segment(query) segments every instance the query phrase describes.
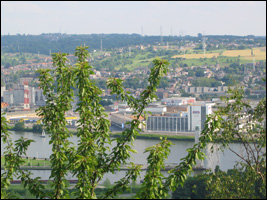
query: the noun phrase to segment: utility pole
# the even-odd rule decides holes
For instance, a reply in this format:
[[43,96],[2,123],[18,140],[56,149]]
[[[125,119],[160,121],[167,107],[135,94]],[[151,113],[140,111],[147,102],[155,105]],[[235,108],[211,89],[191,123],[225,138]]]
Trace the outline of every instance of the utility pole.
[[253,71],[255,71],[255,57],[253,57]]
[[203,31],[203,46],[204,58],[205,56],[205,46],[206,48],[205,43],[205,36]]
[[162,26],[160,26],[160,30],[161,38],[161,46],[163,44],[162,31]]

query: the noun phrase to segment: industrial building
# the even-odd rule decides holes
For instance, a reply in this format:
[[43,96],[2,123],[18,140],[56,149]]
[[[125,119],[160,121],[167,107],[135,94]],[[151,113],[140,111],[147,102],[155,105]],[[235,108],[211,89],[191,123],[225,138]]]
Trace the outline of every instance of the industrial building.
[[[131,122],[134,118],[134,116],[130,115],[123,114],[117,113],[111,113],[110,115],[111,125],[113,125],[123,129],[126,128],[130,128],[131,125],[130,124],[126,124],[127,122]],[[146,128],[142,125],[142,123],[138,126],[143,130]],[[140,117],[139,121],[140,120],[143,121],[144,119]]]
[[196,99],[191,97],[177,97],[175,98],[166,98],[161,100],[161,103],[169,106],[170,105],[179,105],[188,104],[196,102]]
[[3,102],[4,102],[8,103],[10,108],[16,106],[21,106],[23,103],[23,108],[24,110],[28,110],[35,105],[35,88],[30,86],[29,87],[27,82],[24,82],[24,85],[14,85],[14,89],[7,90],[3,90],[3,95],[1,90],[1,97],[3,97],[4,98],[0,100]]
[[[201,131],[204,127],[207,116],[212,113],[212,107],[216,103],[199,102],[195,102],[195,98],[187,98],[168,98],[163,100],[163,103],[168,105],[160,105],[156,103],[152,103],[145,108],[146,111],[150,111],[152,114],[145,119],[146,127],[139,127],[142,129],[147,131],[160,132],[194,132],[197,125]],[[130,114],[132,112],[127,105],[122,106],[124,107],[119,107],[119,112],[115,114],[112,113],[110,117],[112,125],[122,128],[128,128],[131,126],[126,124],[126,122],[131,122],[133,118]]]
[[196,103],[189,105],[188,106],[187,112],[183,111],[174,112],[172,113],[168,112],[163,115],[156,115],[148,116],[148,118],[146,124],[146,130],[149,131],[158,131],[163,132],[167,131],[174,132],[194,132],[196,126],[200,126],[199,127],[201,131],[204,127],[207,116],[208,115],[212,113],[212,107],[213,103],[196,102]]

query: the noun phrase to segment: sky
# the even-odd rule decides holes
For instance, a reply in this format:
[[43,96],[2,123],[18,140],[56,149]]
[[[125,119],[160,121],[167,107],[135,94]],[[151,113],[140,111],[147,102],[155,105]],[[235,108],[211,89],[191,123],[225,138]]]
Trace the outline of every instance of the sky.
[[199,33],[207,35],[237,35],[244,36],[249,35],[266,36],[266,1],[1,1],[1,35],[29,34],[34,35],[45,33],[89,34],[100,34],[121,33],[130,34],[135,33],[143,35],[161,35],[165,36],[172,35],[188,35],[195,36]]

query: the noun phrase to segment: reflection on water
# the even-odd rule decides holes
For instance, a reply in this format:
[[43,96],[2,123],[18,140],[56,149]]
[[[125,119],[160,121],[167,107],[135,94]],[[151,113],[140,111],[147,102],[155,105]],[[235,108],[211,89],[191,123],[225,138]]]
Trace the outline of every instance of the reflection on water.
[[[239,161],[239,158],[229,150],[226,150],[223,152],[217,150],[218,144],[215,145],[214,151],[215,152],[211,153],[210,149],[212,145],[210,143],[205,150],[207,157],[202,165],[207,168],[214,170],[217,164],[219,165],[221,170],[225,171],[234,167],[236,161]],[[32,157],[44,158],[48,158],[52,153],[51,146],[49,143],[49,137],[43,138],[40,137],[41,134],[34,133],[30,132],[18,132],[12,131],[12,138],[13,142],[23,136],[26,138],[35,140],[35,142],[31,144],[27,152],[27,156]],[[132,153],[133,160],[129,160],[129,162],[133,162],[137,164],[147,164],[146,159],[149,153],[143,153],[146,148],[156,144],[161,140],[149,139],[136,139],[134,143],[133,148],[139,153],[135,154]],[[166,162],[167,163],[179,163],[181,158],[185,157],[187,154],[186,149],[193,147],[194,143],[193,141],[171,141],[175,144],[170,148],[171,152]],[[51,170],[31,170],[34,175],[33,177],[40,177],[45,180],[49,179],[50,174]],[[125,175],[126,171],[121,171],[114,174],[108,174],[104,175],[103,182],[107,177],[113,183],[121,178]],[[243,152],[243,147],[239,144],[234,143],[229,145],[230,147],[240,152]],[[73,136],[70,141],[77,145],[78,141],[77,136]],[[73,179],[76,177],[73,177],[69,174],[67,178],[69,179]],[[3,146],[1,140],[1,155],[3,152]],[[140,172],[143,178],[145,171]],[[112,143],[112,147],[116,144],[114,143],[116,142]],[[162,172],[165,173],[167,176],[167,172]]]

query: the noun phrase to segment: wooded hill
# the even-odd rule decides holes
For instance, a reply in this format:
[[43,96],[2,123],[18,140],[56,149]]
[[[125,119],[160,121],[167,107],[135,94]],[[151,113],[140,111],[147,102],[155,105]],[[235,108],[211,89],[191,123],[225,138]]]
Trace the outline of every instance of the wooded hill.
[[[32,53],[38,53],[42,54],[49,55],[51,49],[51,53],[60,51],[68,53],[72,53],[76,46],[84,45],[89,45],[89,52],[95,50],[101,50],[101,39],[102,41],[102,50],[110,50],[114,48],[128,47],[134,45],[145,45],[149,44],[154,45],[158,45],[161,41],[161,36],[142,36],[138,34],[99,34],[75,35],[55,33],[47,33],[49,34],[33,35],[19,35],[21,34],[13,35],[7,35],[1,36],[1,53],[15,53],[19,52]],[[218,43],[223,42],[224,44],[234,42],[241,43],[245,45],[254,44],[259,44],[262,46],[266,46],[266,37],[246,36],[228,36],[226,35],[222,36],[210,35],[206,35],[210,39],[205,42],[207,43],[212,42],[216,42]],[[202,36],[201,33],[198,37],[186,36],[162,36],[163,45],[166,45],[166,41],[170,44],[181,45],[186,41],[195,42],[201,42]]]

